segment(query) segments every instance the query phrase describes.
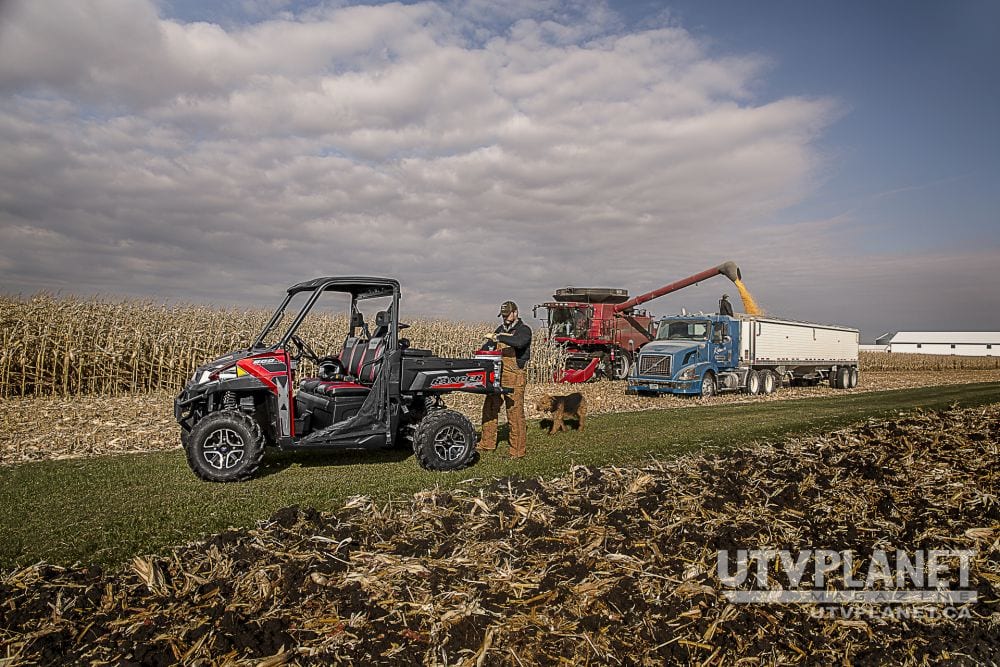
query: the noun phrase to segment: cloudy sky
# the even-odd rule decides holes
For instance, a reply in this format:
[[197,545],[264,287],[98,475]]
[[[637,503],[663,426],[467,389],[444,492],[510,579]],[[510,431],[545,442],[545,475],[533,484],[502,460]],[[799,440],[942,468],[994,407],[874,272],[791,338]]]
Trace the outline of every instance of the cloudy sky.
[[[266,306],[289,284],[318,275],[390,275],[401,279],[408,314],[491,320],[499,301],[511,298],[528,308],[564,285],[622,286],[638,293],[733,259],[762,307],[775,315],[858,326],[867,340],[889,329],[1000,329],[1000,78],[999,4],[988,0],[957,2],[610,2],[529,0],[353,4],[270,0],[0,0],[0,290],[10,293],[128,294],[161,300]],[[730,286],[722,277],[656,302],[656,313],[710,308]]]

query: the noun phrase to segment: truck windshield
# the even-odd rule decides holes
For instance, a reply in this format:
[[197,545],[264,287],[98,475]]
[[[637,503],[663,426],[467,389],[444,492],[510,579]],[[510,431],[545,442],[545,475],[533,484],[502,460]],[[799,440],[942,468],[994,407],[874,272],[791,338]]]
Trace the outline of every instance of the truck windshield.
[[657,340],[706,340],[711,329],[709,321],[675,320],[663,320],[660,324],[657,333]]
[[579,307],[549,307],[549,327],[550,337],[588,338],[589,333],[591,317],[589,308]]

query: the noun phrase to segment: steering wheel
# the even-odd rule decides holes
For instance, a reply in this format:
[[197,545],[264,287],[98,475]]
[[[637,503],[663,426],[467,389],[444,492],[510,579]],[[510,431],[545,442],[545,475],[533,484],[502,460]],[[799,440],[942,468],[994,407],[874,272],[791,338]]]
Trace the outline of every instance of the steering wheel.
[[319,369],[318,374],[321,380],[334,380],[346,376],[347,372],[338,356],[325,356],[315,361]]
[[309,360],[314,362],[318,362],[318,358],[315,352],[297,335],[293,334],[290,338],[290,342],[294,343],[298,350],[296,354],[292,355],[293,360],[298,361],[304,357]]

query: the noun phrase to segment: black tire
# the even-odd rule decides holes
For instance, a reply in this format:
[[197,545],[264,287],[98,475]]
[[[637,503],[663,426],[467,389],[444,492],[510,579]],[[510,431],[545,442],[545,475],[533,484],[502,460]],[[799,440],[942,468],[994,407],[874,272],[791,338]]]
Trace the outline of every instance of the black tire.
[[747,376],[745,386],[746,393],[752,395],[756,395],[760,393],[762,383],[760,374],[753,370],[749,370]]
[[836,378],[837,383],[836,388],[843,389],[848,389],[850,386],[850,367],[843,366],[837,369]]
[[701,391],[701,397],[705,398],[713,396],[717,393],[717,387],[715,375],[710,371],[703,376]]
[[859,382],[859,370],[855,367],[851,367],[850,373],[849,388],[853,389],[857,387]]
[[627,379],[632,366],[632,360],[631,355],[623,350],[617,349],[615,355],[615,360],[610,363],[610,373],[611,379],[620,381]]
[[196,424],[184,446],[188,463],[194,473],[203,480],[217,482],[230,482],[243,481],[252,477],[259,467],[264,455],[265,443],[260,426],[251,417],[237,411],[225,410],[208,415]]
[[762,394],[769,395],[776,391],[778,384],[777,378],[773,372],[769,371],[763,371],[761,374],[761,384]]
[[415,456],[421,467],[429,470],[442,471],[459,470],[467,467],[475,461],[476,433],[471,421],[460,413],[447,409],[431,411],[418,424],[413,437],[413,448]]

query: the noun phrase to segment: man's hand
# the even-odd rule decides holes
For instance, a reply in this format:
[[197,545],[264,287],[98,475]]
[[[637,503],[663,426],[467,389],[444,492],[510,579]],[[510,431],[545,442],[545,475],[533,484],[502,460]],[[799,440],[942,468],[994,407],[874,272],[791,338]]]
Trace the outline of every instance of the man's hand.
[[497,342],[498,338],[496,333],[490,333],[486,335],[486,339],[491,341],[493,342]]

